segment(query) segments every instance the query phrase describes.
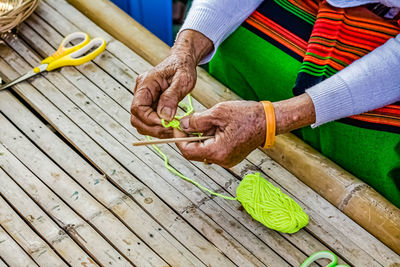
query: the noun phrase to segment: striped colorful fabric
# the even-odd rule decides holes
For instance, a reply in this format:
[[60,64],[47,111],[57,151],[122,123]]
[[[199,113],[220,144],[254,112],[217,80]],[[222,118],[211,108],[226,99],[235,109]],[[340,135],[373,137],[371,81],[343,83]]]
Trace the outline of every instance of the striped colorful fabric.
[[383,123],[390,125],[397,126],[399,126],[400,110],[400,102],[392,105],[388,105],[382,108],[378,108],[378,109],[360,115],[356,115],[352,116],[352,118],[367,122],[376,123],[382,124]]
[[263,32],[275,40],[279,42],[303,58],[305,57],[306,53],[307,46],[307,42],[296,35],[292,33],[270,19],[264,16],[256,11],[245,21],[250,25],[254,27]]
[[[256,11],[246,20],[244,26],[249,29],[255,30],[282,47],[298,60],[303,62],[293,91],[295,95],[301,94],[308,88],[333,75],[361,57],[367,54],[390,39],[400,33],[400,28],[396,20],[385,19],[368,10],[366,6],[353,8],[336,8],[330,5],[324,0],[273,0],[276,4],[301,20],[304,24],[285,22],[285,18],[274,18],[273,11],[268,11],[268,16],[264,15],[261,9]],[[400,103],[395,103],[382,108],[341,120],[343,122],[357,126],[393,132],[400,132]],[[311,27],[309,34],[305,34],[309,29]]]
[[313,1],[291,0],[274,0],[275,2],[276,3],[285,9],[296,15],[312,25],[314,25],[316,19],[316,15],[318,12],[319,5],[319,1]]

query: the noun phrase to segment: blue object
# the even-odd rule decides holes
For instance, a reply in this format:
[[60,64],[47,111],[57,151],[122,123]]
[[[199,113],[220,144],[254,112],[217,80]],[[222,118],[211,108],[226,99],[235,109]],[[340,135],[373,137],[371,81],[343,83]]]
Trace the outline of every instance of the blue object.
[[173,44],[172,23],[172,0],[110,0],[118,6],[146,28],[170,46]]

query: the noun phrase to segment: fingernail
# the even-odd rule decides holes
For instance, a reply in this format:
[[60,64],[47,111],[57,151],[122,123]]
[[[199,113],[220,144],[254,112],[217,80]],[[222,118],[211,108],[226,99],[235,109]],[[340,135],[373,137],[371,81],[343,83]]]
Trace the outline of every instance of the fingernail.
[[180,120],[180,125],[183,130],[185,130],[189,128],[189,118],[185,117]]
[[160,114],[163,119],[169,120],[173,119],[171,118],[172,116],[172,111],[169,107],[166,107],[162,108]]

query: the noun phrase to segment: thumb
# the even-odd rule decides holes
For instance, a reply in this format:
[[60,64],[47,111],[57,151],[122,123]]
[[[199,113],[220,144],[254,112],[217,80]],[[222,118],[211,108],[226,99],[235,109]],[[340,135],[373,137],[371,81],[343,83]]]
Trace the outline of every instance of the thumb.
[[180,122],[181,129],[185,132],[189,133],[202,132],[206,132],[212,129],[216,126],[217,126],[217,123],[214,117],[210,111],[211,110],[206,110],[206,111],[199,113],[194,113],[193,115],[187,116],[181,119]]
[[185,92],[179,88],[181,88],[181,87],[178,79],[175,79],[171,84],[169,88],[162,93],[158,102],[157,111],[158,115],[162,118],[168,121],[171,121],[174,117],[176,113],[179,102],[185,97]]

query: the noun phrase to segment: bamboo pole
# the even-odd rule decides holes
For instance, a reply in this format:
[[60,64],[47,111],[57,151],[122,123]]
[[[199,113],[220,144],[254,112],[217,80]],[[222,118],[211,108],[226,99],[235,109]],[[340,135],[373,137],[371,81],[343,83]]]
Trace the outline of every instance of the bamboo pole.
[[[284,167],[334,205],[400,255],[400,210],[367,185],[322,155],[298,138],[291,134],[284,134],[276,137],[276,142],[273,148],[264,152],[273,159]],[[170,48],[164,43],[108,0],[66,0],[114,37],[136,52],[152,65],[160,63],[169,53]],[[219,102],[230,100],[236,100],[240,98],[209,75],[203,69],[198,68],[197,85],[191,94],[206,107],[210,107]]]

